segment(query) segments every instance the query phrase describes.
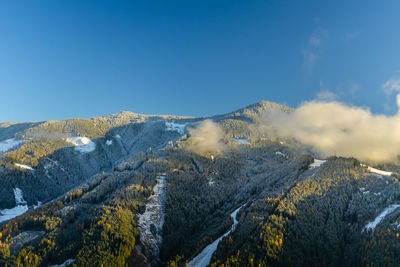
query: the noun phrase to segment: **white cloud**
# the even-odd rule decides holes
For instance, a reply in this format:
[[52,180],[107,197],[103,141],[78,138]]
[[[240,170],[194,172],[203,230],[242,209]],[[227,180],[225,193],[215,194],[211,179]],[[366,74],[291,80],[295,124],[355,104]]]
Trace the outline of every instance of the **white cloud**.
[[[380,162],[391,161],[396,162],[400,153],[400,112],[393,116],[379,115],[372,114],[368,109],[351,106],[336,102],[329,102],[313,101],[304,104],[290,113],[283,113],[271,114],[266,117],[267,123],[280,136],[292,138],[306,145],[312,146],[317,151],[324,156],[336,155],[350,157],[355,157],[361,160],[368,160]],[[400,95],[397,95],[397,102],[400,107]]]
[[385,82],[382,86],[382,88],[386,94],[390,94],[394,92],[400,91],[400,78],[393,78]]
[[332,101],[336,100],[337,96],[336,94],[329,90],[325,89],[317,93],[317,99],[323,101]]
[[196,128],[189,128],[190,137],[186,144],[188,149],[196,153],[217,152],[221,152],[226,149],[224,142],[223,143],[224,132],[220,126],[216,123],[209,119],[203,121],[196,125]]
[[386,113],[388,113],[392,111],[392,107],[387,103],[384,103],[383,106],[385,114]]

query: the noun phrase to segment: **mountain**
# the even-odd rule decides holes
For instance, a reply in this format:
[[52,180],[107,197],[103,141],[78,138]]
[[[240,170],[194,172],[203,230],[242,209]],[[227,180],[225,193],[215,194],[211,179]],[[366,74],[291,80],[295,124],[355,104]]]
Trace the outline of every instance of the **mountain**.
[[385,171],[370,167],[353,158],[331,157],[320,161],[311,151],[294,140],[284,139],[274,134],[265,118],[275,112],[292,112],[291,108],[267,101],[263,101],[230,113],[203,118],[162,115],[143,115],[125,111],[98,118],[24,123],[0,123],[0,264],[10,266],[187,266],[341,266],[396,265],[400,256],[400,184],[397,165],[380,165]]

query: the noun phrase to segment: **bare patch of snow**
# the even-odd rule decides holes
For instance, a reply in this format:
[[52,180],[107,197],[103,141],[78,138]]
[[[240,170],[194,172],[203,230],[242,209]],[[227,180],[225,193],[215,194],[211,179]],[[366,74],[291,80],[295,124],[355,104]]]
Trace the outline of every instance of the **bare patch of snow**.
[[168,131],[174,131],[178,132],[178,133],[183,135],[184,134],[187,123],[181,124],[180,124],[173,122],[165,122],[167,132]]
[[212,178],[211,178],[208,183],[209,186],[213,186],[215,183],[214,179]]
[[69,259],[67,260],[63,263],[59,265],[50,265],[47,267],[65,267],[69,266],[76,261],[74,260],[76,259]]
[[119,139],[121,139],[121,136],[118,134],[117,133],[115,137]]
[[244,138],[232,138],[232,142],[233,141],[237,143],[244,144],[250,144],[250,141],[248,139]]
[[366,189],[364,187],[360,187],[362,188],[358,188],[360,189],[358,190],[364,194],[368,194],[370,191],[367,190],[366,192]]
[[14,165],[22,169],[31,170],[32,170],[34,169],[30,166],[22,164],[16,163],[14,163]]
[[58,167],[64,172],[66,173],[66,170],[63,168],[64,167],[57,162],[59,161],[53,160],[50,158],[45,158],[50,162],[45,165],[44,167],[46,176],[51,179],[52,179],[52,177],[49,172],[49,170],[53,168]]
[[28,211],[28,207],[26,202],[23,198],[23,194],[21,189],[15,187],[14,191],[14,195],[16,203],[15,207],[11,209],[6,209],[0,210],[0,223],[11,219],[23,214],[24,213]]
[[393,212],[395,210],[400,207],[400,205],[396,204],[392,205],[391,205],[383,210],[375,219],[374,221],[368,223],[364,228],[364,230],[374,230],[379,223],[389,214]]
[[367,167],[367,170],[372,173],[379,175],[390,176],[392,175],[392,172],[385,171],[374,168],[371,167],[364,164],[360,164],[360,166],[365,167]]
[[93,141],[86,137],[69,137],[71,138],[67,138],[66,141],[74,145],[76,150],[82,153],[87,153],[92,152],[96,149],[96,145]]
[[110,146],[111,144],[112,146],[113,141],[111,140],[106,140],[106,145]]
[[[166,187],[166,178],[165,174],[157,176],[157,183],[153,189],[153,194],[149,198],[147,203],[145,212],[139,216],[138,226],[140,230],[140,239],[142,243],[147,245],[153,252],[153,254],[158,258],[162,242],[162,228],[164,223],[165,213]],[[152,228],[154,229],[152,232]]]
[[26,142],[23,140],[16,140],[15,138],[11,138],[0,142],[0,155],[5,152],[6,152],[22,143]]
[[211,259],[213,254],[217,248],[217,247],[219,243],[223,238],[227,236],[236,229],[236,225],[238,224],[238,220],[236,218],[237,214],[239,211],[243,206],[241,206],[229,215],[233,218],[234,222],[230,229],[223,235],[217,239],[212,243],[203,249],[200,254],[199,254],[189,262],[187,266],[190,267],[205,267],[209,265]]
[[279,151],[276,151],[275,154],[286,158],[287,160],[288,158],[288,156],[283,153]]
[[311,169],[319,167],[326,162],[326,160],[314,159],[314,162],[309,166]]
[[26,204],[26,202],[23,198],[23,193],[21,189],[17,188],[14,189],[14,195],[17,206],[19,204]]
[[37,205],[33,205],[33,209],[36,209],[40,207],[41,205],[42,207],[42,203],[43,202],[39,201],[38,200]]

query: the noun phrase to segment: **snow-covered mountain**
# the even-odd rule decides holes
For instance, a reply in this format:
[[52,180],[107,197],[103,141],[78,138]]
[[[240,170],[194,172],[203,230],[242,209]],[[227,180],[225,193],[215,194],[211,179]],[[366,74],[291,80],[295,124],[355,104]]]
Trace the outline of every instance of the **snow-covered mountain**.
[[121,112],[98,118],[30,123],[0,123],[0,265],[18,266],[148,266],[245,266],[396,265],[400,254],[400,198],[399,167],[395,164],[379,164],[360,162],[356,159],[336,157],[322,158],[309,148],[294,140],[278,137],[265,118],[276,112],[292,112],[291,108],[270,102],[263,101],[230,113],[204,118],[136,114],[131,112]]

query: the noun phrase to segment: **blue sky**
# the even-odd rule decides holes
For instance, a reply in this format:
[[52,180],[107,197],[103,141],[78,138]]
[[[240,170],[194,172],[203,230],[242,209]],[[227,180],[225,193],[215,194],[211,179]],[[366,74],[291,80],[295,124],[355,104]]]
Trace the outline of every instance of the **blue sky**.
[[397,112],[395,96],[400,89],[400,38],[399,1],[362,1],[131,1],[10,1],[0,1],[0,121],[32,121],[99,116],[124,110],[147,114],[167,114],[205,116],[228,112],[262,100],[268,100],[296,107],[303,102],[315,99],[334,100],[368,108],[375,113],[393,114]]

